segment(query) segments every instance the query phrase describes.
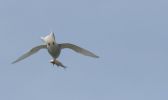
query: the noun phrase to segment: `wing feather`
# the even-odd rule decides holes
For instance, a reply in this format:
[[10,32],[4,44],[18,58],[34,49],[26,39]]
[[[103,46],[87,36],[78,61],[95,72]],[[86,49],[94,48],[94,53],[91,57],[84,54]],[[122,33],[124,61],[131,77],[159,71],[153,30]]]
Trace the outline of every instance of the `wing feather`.
[[47,48],[46,45],[40,45],[35,47],[34,47],[30,50],[21,56],[13,62],[11,63],[13,64],[22,60],[34,54],[40,50],[40,49]]
[[73,44],[67,43],[61,43],[63,44],[59,44],[59,45],[61,49],[68,48],[73,50],[78,53],[82,54],[86,56],[95,57],[93,58],[98,58],[100,57],[95,54],[85,49]]

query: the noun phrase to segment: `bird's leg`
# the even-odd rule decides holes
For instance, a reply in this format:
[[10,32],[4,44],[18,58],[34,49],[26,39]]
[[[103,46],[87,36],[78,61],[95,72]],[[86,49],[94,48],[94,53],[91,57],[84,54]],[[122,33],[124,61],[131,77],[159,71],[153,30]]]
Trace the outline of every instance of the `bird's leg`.
[[54,66],[54,64],[58,66],[59,67],[60,66],[64,68],[66,68],[66,66],[65,66],[59,61],[55,59],[51,60],[50,63],[52,63]]

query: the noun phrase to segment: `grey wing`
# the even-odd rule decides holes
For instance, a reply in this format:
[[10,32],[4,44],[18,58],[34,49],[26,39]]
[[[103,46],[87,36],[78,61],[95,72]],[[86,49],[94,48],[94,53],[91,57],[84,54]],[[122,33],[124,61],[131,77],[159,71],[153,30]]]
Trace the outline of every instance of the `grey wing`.
[[37,46],[33,48],[21,56],[13,62],[11,63],[13,64],[22,60],[34,54],[40,50],[40,49],[47,48],[47,46],[45,45],[41,45]]
[[86,56],[95,57],[93,58],[98,58],[100,57],[91,52],[85,49],[80,47],[73,44],[67,43],[61,43],[63,44],[59,44],[59,45],[61,49],[68,48],[73,50],[77,52],[78,53],[82,54]]

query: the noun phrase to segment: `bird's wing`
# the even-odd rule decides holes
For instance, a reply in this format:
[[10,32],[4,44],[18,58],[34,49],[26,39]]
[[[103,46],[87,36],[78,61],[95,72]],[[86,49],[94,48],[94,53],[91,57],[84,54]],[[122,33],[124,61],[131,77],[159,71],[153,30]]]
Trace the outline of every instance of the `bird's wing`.
[[91,52],[85,49],[80,47],[73,44],[67,43],[61,43],[63,44],[59,44],[59,45],[61,49],[68,48],[73,50],[77,52],[78,53],[82,54],[86,56],[95,57],[93,58],[98,58],[100,57]]
[[47,46],[45,45],[41,45],[34,47],[30,50],[21,56],[13,62],[11,63],[13,64],[22,60],[32,55],[40,50],[40,49],[47,48]]

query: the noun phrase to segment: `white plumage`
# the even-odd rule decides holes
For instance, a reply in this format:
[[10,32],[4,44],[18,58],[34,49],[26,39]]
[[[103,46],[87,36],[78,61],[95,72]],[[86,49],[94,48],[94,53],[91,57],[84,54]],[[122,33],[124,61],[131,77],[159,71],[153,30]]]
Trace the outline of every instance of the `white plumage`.
[[13,62],[12,62],[13,64],[22,60],[34,54],[40,50],[41,49],[47,49],[49,53],[52,56],[53,60],[52,58],[51,62],[54,66],[55,63],[57,66],[61,66],[61,67],[65,68],[65,67],[60,61],[56,60],[59,56],[62,49],[67,48],[71,49],[76,52],[86,56],[95,57],[93,58],[98,58],[98,56],[91,52],[85,49],[80,47],[73,44],[67,43],[57,44],[55,38],[54,34],[52,31],[50,34],[44,37],[41,37],[41,39],[46,43],[43,45],[41,45],[34,47],[30,50],[21,56]]

